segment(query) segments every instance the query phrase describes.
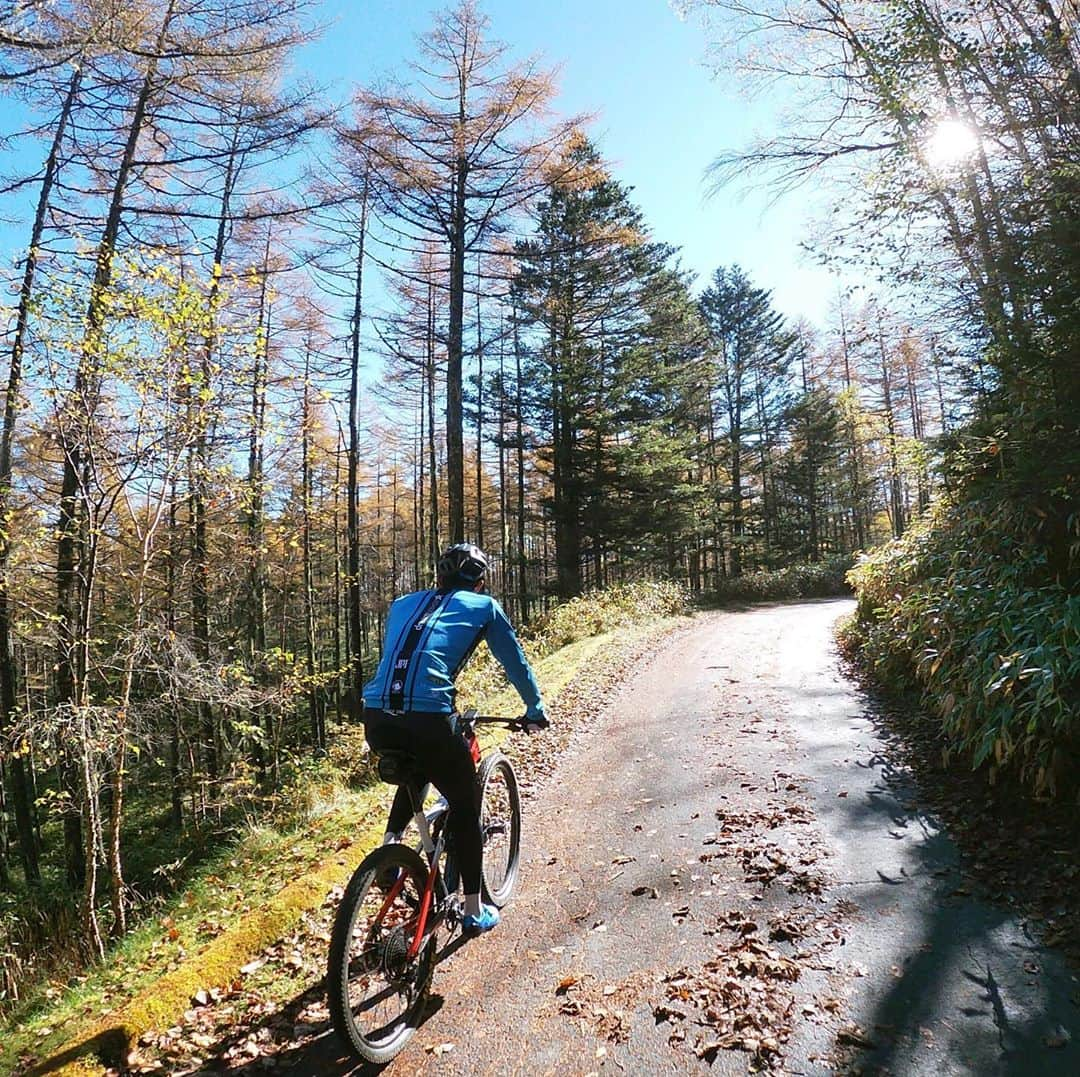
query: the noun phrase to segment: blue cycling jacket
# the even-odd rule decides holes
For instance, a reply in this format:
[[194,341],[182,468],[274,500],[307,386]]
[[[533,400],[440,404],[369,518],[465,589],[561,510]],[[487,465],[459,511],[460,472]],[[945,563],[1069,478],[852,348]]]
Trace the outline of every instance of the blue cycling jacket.
[[543,713],[540,690],[508,618],[499,603],[489,595],[466,590],[439,590],[411,593],[394,600],[388,614],[382,655],[375,675],[363,688],[365,706],[386,711],[450,713],[454,711],[455,679],[482,638],[501,665],[525,704],[530,718]]

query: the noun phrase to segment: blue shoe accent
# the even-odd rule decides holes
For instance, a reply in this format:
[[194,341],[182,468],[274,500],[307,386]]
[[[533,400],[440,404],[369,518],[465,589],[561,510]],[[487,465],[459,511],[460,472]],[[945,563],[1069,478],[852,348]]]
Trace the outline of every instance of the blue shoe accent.
[[500,921],[500,915],[497,909],[488,905],[483,905],[478,916],[466,915],[462,921],[462,927],[465,934],[473,936],[488,932],[498,925]]

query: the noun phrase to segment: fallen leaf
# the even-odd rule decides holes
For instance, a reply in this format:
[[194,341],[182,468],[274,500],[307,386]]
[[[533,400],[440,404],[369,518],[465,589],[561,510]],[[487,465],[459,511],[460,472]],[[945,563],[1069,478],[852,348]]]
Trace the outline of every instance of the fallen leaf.
[[858,1026],[853,1026],[840,1030],[837,1034],[837,1043],[844,1045],[849,1045],[859,1047],[865,1049],[872,1049],[875,1045],[873,1041],[868,1038]]

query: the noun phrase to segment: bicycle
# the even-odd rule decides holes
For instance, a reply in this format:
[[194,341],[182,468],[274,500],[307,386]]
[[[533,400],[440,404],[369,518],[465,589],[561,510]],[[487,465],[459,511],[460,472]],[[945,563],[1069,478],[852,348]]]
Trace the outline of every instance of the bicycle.
[[[464,905],[446,821],[449,808],[442,796],[426,813],[423,807],[427,789],[407,752],[378,752],[378,777],[390,784],[406,786],[414,811],[413,820],[420,834],[419,851],[402,843],[386,844],[367,854],[349,881],[337,913],[331,938],[327,984],[332,1025],[345,1045],[369,1063],[386,1064],[400,1052],[419,1026],[437,958],[439,928],[445,926],[452,935],[460,929]],[[477,789],[483,838],[482,899],[500,908],[507,904],[515,886],[520,859],[521,813],[518,783],[510,760],[497,749],[481,759],[474,726],[495,723],[522,730],[525,720],[478,716],[468,711],[457,720],[478,764]]]

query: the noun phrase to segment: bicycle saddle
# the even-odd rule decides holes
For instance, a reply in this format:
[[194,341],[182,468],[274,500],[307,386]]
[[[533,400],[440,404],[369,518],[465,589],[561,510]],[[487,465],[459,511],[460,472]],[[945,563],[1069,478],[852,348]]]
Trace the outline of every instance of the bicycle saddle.
[[399,785],[407,782],[420,780],[415,759],[412,755],[407,752],[398,750],[388,750],[377,752],[377,772],[380,779],[388,784]]

